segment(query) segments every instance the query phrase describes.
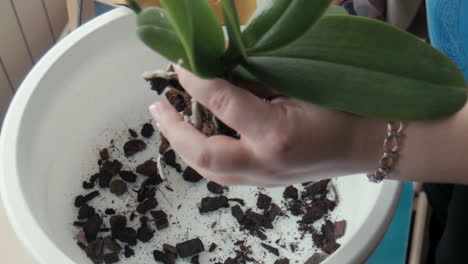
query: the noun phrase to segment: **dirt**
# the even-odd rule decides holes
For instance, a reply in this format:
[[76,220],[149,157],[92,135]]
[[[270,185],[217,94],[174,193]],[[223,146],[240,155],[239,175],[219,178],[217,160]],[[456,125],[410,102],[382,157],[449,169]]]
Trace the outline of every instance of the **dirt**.
[[134,139],[126,142],[123,147],[124,153],[126,157],[129,157],[134,155],[139,152],[144,151],[142,150],[146,149],[146,143],[143,141],[138,139]]
[[181,165],[177,163],[176,159],[176,155],[174,151],[175,150],[169,150],[165,152],[163,156],[164,163],[176,169],[177,172],[182,172]]
[[208,251],[211,252],[212,252],[216,249],[218,245],[216,243],[212,243],[210,246]]
[[137,178],[137,175],[131,171],[122,170],[119,172],[119,176],[125,181],[129,183],[135,183]]
[[113,252],[118,253],[120,253],[122,249],[121,245],[116,242],[111,236],[108,236],[103,239],[103,241],[104,247],[108,249]]
[[149,211],[156,208],[158,204],[158,201],[155,199],[157,198],[151,197],[153,198],[148,198],[146,199],[141,203],[137,206],[136,211],[141,214],[145,214]]
[[225,196],[219,196],[217,197],[206,197],[201,200],[201,204],[199,208],[199,212],[202,213],[206,213],[210,212],[215,211],[221,208],[227,208],[229,207],[228,198]]
[[107,208],[105,211],[105,214],[108,215],[112,215],[116,214],[116,211],[115,210],[111,208]]
[[[80,227],[84,231],[85,241],[77,243],[94,263],[115,263],[122,260],[119,254],[126,258],[131,258],[135,253],[132,248],[139,243],[146,243],[154,239],[157,230],[169,228],[169,216],[163,211],[157,209],[158,203],[155,197],[157,191],[155,186],[162,182],[158,174],[157,163],[151,159],[137,165],[134,172],[128,169],[122,170],[123,164],[117,160],[110,160],[111,154],[107,149],[99,151],[99,158],[102,162],[99,173],[92,175],[83,188],[89,190],[98,187],[103,190],[107,188],[112,193],[118,196],[128,192],[128,184],[134,184],[140,176],[147,177],[138,189],[134,190],[138,204],[134,211],[140,215],[141,225],[136,229],[127,226],[128,219],[132,219],[136,216],[133,212],[130,218],[119,214],[112,208],[107,208],[104,213],[110,216],[110,228],[111,236],[105,236],[106,228],[103,224],[103,220],[94,207],[87,204],[101,194],[97,189],[84,195],[80,195],[75,198],[75,204],[79,209],[75,225]],[[300,227],[305,234],[310,233],[315,245],[323,251],[323,255],[315,255],[309,259],[309,263],[314,263],[337,250],[341,245],[335,241],[344,235],[346,228],[346,220],[333,222],[328,219],[318,230],[311,227],[315,222],[326,217],[336,206],[335,202],[327,198],[330,181],[325,180],[313,183],[307,183],[302,193],[294,186],[287,186],[283,192],[283,202],[287,211],[301,216]],[[256,209],[248,208],[244,211],[245,201],[241,198],[229,198],[223,194],[230,189],[214,182],[207,182],[206,187],[214,196],[207,196],[200,201],[199,210],[201,214],[207,214],[229,207],[233,218],[240,226],[239,232],[246,230],[247,234],[255,236],[266,242],[268,238],[265,234],[265,229],[274,229],[275,218],[285,215],[283,209],[277,204],[272,202],[272,198],[259,190],[257,194]],[[205,250],[200,238],[180,243],[175,247],[166,244],[162,251],[156,250],[152,253],[155,259],[164,263],[176,263],[177,257],[184,258],[190,258],[191,263],[199,263],[198,254]],[[191,167],[186,167],[181,176],[190,184],[194,184],[205,179]],[[182,167],[176,161],[176,155],[173,149],[165,152],[164,159],[165,163],[175,168]],[[259,244],[269,253],[279,257],[279,249],[267,242]],[[239,259],[252,258],[239,251],[239,255],[226,259],[223,263],[239,263]],[[207,253],[213,253],[218,247],[216,243],[211,243]],[[278,258],[274,264],[290,263],[288,258]],[[289,248],[294,251],[295,245],[290,243]],[[152,217],[152,221],[145,216],[148,212]],[[122,179],[114,179],[117,174]],[[234,203],[231,207],[230,202]]]
[[140,134],[145,138],[151,138],[153,135],[155,131],[155,130],[152,124],[150,123],[145,123],[142,127]]
[[274,262],[274,264],[288,264],[290,263],[289,259],[285,258],[281,258],[283,259],[279,259]]
[[130,258],[130,257],[134,256],[135,252],[134,254],[134,250],[127,245],[125,245],[124,248],[124,255],[126,258]]
[[164,252],[168,253],[169,252],[176,254],[177,254],[177,250],[176,247],[168,244],[163,244],[163,247],[162,245]]
[[110,192],[118,196],[120,196],[125,193],[127,192],[127,185],[124,181],[120,180],[113,180],[110,185]]
[[192,182],[194,183],[197,182],[201,181],[203,178],[199,173],[192,168],[191,167],[187,167],[184,171],[182,175],[185,181]]
[[175,107],[178,112],[184,112],[185,114],[189,116],[191,115],[190,104],[190,100],[179,91],[174,89],[170,89],[165,95],[169,102],[170,103]]
[[155,161],[151,160],[148,160],[143,163],[137,166],[136,171],[138,173],[145,176],[150,177],[156,176],[158,173],[158,169],[157,164]]
[[259,209],[268,210],[270,207],[272,200],[272,198],[267,195],[263,194],[264,193],[259,193],[258,196],[257,202],[256,204]]
[[153,237],[155,232],[152,228],[149,227],[148,223],[144,222],[142,222],[140,227],[137,230],[137,238],[142,242],[146,242],[150,241]]
[[77,218],[80,220],[87,219],[94,215],[95,213],[95,208],[86,204],[85,204],[81,207],[80,207]]
[[193,256],[198,254],[204,251],[204,245],[200,238],[196,238],[178,244],[176,245],[177,253],[181,258],[185,258]]
[[211,181],[207,183],[207,188],[211,193],[218,194],[223,194],[224,192],[225,187],[215,182]]
[[283,197],[286,199],[292,199],[297,200],[298,198],[298,189],[293,186],[290,186],[286,187],[283,193]]
[[101,150],[99,154],[100,154],[101,161],[102,160],[108,160],[109,158],[109,153],[107,148],[105,148]]
[[74,203],[75,207],[80,207],[84,205],[88,202],[95,198],[95,197],[99,196],[99,191],[94,191],[82,196],[84,195],[80,195],[75,198],[75,202]]
[[277,255],[275,256],[279,256],[279,250],[276,248],[270,245],[263,243],[261,243],[261,246],[266,249],[266,250],[272,254]]
[[165,212],[161,210],[156,210],[158,211],[152,211],[151,214],[153,218],[155,221],[155,223],[157,230],[161,230],[167,228],[169,225],[168,217],[166,213]]
[[131,138],[138,138],[138,135],[136,131],[132,129],[129,129],[128,131]]

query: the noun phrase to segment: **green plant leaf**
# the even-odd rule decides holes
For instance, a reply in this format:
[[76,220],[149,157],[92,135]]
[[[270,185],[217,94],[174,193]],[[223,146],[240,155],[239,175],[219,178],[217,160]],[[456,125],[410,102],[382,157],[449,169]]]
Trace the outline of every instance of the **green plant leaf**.
[[[225,41],[223,32],[219,21],[216,15],[209,5],[207,0],[162,0],[163,5],[168,15],[169,20],[181,42],[187,55],[189,65],[193,72],[201,77],[208,78],[216,77],[224,72],[224,66],[221,62],[221,57],[225,50]],[[187,67],[185,63],[182,66]]]
[[466,82],[462,73],[452,61],[431,46],[411,35],[385,23],[365,18],[348,16],[325,16],[310,30],[300,38],[293,42],[271,51],[251,53],[248,62],[244,65],[248,71],[262,82],[285,94],[317,104],[366,116],[395,120],[427,120],[445,117],[460,109],[466,103]]
[[234,79],[248,81],[255,82],[259,82],[257,78],[245,69],[242,65],[238,65],[237,67],[232,70],[233,75]]
[[348,11],[344,8],[340,6],[334,5],[330,5],[327,9],[323,15],[349,15]]
[[257,15],[253,17],[246,27],[242,33],[242,37],[247,48],[254,46],[258,41],[274,24],[281,16],[291,3],[291,0],[276,0],[271,2],[273,3],[267,8],[262,9]]
[[150,8],[146,8],[138,15],[137,22],[138,27],[137,29],[137,33],[140,39],[149,47],[163,56],[172,61],[176,61],[180,59],[188,61],[184,48],[172,26],[168,20],[165,12],[162,8],[151,7]]
[[225,61],[230,64],[237,65],[241,62],[237,57],[241,57],[244,61],[247,57],[241,33],[238,17],[237,11],[233,0],[222,0],[222,4],[225,23],[226,25],[229,38],[229,45],[227,53],[225,56]]
[[254,18],[248,27],[243,33],[244,37],[252,51],[263,51],[275,49],[300,37],[310,28],[314,25],[316,21],[320,18],[330,5],[331,0],[300,0],[278,1],[274,4],[267,10],[259,14],[258,18]]

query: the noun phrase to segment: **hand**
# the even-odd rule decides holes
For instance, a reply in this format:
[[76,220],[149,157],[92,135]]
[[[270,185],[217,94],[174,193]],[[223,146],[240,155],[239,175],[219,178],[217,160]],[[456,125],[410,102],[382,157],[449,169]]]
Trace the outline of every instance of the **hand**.
[[[157,102],[150,107],[153,116],[159,124],[161,132],[169,141],[176,152],[193,168],[210,180],[226,185],[243,184],[269,187],[303,182],[359,172],[370,171],[378,159],[379,147],[385,135],[385,123],[380,121],[381,133],[373,142],[379,142],[374,144],[360,144],[364,141],[369,141],[369,137],[361,137],[367,132],[362,130],[363,118],[342,112],[323,108],[299,100],[282,97],[266,102],[245,89],[233,85],[221,79],[209,80],[201,79],[180,67],[177,71],[180,83],[193,98],[213,112],[218,118],[241,134],[240,140],[224,136],[207,137],[182,119],[178,112],[169,104],[164,102]],[[357,129],[360,136],[356,136]]]

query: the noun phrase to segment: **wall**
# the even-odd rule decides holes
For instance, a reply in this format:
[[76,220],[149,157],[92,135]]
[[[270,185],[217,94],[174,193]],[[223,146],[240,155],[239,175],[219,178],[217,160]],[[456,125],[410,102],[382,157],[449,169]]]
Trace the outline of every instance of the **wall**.
[[16,90],[25,76],[31,68],[41,57],[59,38],[68,19],[67,15],[66,0],[0,0],[0,126],[9,103]]

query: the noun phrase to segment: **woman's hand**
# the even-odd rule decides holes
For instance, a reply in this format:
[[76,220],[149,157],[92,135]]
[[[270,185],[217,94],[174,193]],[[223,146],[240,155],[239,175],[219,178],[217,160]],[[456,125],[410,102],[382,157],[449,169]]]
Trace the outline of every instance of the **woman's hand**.
[[[378,159],[378,148],[359,141],[369,141],[369,137],[356,136],[357,133],[365,134],[370,131],[361,131],[362,118],[342,112],[323,108],[298,100],[281,97],[268,103],[246,90],[220,79],[210,80],[201,79],[180,67],[177,71],[180,83],[193,98],[213,112],[218,118],[241,134],[240,140],[224,136],[207,137],[182,119],[176,110],[169,103],[157,102],[149,108],[159,125],[161,131],[170,142],[175,151],[192,167],[208,179],[223,184],[243,184],[263,186],[273,186],[291,184],[358,172],[370,171]],[[385,135],[385,123],[380,121],[381,133],[373,142],[382,142]]]

